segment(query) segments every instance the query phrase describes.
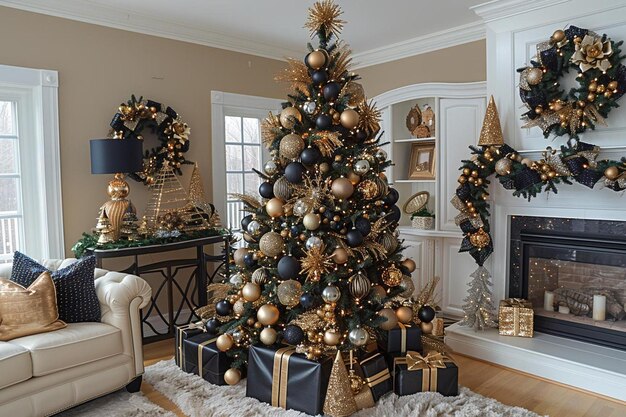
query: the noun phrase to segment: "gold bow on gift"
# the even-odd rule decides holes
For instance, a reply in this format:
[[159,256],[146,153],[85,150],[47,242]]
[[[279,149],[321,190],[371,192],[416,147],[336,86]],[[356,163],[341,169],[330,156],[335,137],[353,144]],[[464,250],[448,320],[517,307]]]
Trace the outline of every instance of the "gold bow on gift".
[[532,303],[529,301],[524,299],[518,298],[509,298],[501,301],[506,304],[506,307],[521,308],[532,308]]
[[415,370],[435,368],[446,368],[445,361],[446,357],[442,353],[436,352],[431,352],[424,356],[417,352],[413,351],[408,351],[405,357],[407,366],[407,370],[411,371]]

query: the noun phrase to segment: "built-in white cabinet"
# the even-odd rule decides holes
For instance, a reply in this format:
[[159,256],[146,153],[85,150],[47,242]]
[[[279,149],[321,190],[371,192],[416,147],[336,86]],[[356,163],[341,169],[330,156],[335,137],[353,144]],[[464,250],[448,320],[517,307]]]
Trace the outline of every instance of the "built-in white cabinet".
[[[477,143],[486,107],[485,82],[456,84],[441,83],[418,84],[401,88],[384,93],[374,99],[381,110],[384,148],[394,164],[387,172],[389,182],[401,193],[398,205],[402,208],[410,197],[420,191],[428,191],[430,195],[428,209],[435,214],[435,225],[433,230],[422,230],[411,227],[410,215],[403,212],[399,229],[406,248],[405,255],[415,260],[417,268],[412,277],[419,289],[435,276],[440,277],[438,296],[442,308],[447,314],[462,315],[461,306],[466,295],[469,276],[477,266],[467,253],[458,253],[463,235],[453,220],[458,212],[449,202],[457,187],[458,170],[462,160],[470,157],[469,146]],[[410,175],[411,151],[414,143],[434,145],[434,179],[412,179]],[[417,138],[408,131],[406,120],[410,110],[416,105],[422,108],[428,104],[435,112],[434,134],[426,138]]]

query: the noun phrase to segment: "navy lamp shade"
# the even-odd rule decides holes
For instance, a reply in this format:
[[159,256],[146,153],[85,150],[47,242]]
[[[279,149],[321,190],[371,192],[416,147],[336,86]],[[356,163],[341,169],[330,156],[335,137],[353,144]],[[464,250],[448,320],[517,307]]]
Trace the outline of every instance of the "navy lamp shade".
[[141,141],[134,139],[92,139],[90,143],[91,169],[91,174],[110,174],[137,172],[143,170],[143,150]]

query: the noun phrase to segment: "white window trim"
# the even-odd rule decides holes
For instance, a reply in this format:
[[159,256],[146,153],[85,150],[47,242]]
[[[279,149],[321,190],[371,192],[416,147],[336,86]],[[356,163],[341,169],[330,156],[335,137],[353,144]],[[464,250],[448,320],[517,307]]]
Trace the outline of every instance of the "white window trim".
[[24,198],[25,203],[23,208],[24,216],[24,246],[22,250],[34,258],[51,259],[63,259],[65,256],[63,224],[58,113],[58,71],[44,70],[0,65],[0,86],[18,89],[26,93],[29,110],[17,117],[29,117],[34,114],[36,120],[27,120],[25,125],[32,127],[28,133],[29,147],[36,151],[23,155],[24,147],[20,148],[20,156],[23,193],[35,198]]
[[[237,115],[243,117],[253,117],[263,119],[267,117],[270,110],[275,114],[280,111],[283,100],[215,91],[211,91],[211,100],[212,140],[212,201],[221,216],[227,216],[226,197],[229,192],[226,188],[225,145],[225,135],[224,116],[229,115]],[[262,152],[266,152],[266,148],[261,144]],[[263,155],[262,160],[267,159],[267,155]]]

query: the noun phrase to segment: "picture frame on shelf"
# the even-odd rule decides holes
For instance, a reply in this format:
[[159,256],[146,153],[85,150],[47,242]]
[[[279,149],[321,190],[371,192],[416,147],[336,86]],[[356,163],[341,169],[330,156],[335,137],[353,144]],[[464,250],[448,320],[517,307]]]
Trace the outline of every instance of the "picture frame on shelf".
[[435,142],[430,142],[428,143],[413,143],[411,149],[410,161],[409,166],[408,179],[415,180],[432,180],[436,178],[435,171]]

